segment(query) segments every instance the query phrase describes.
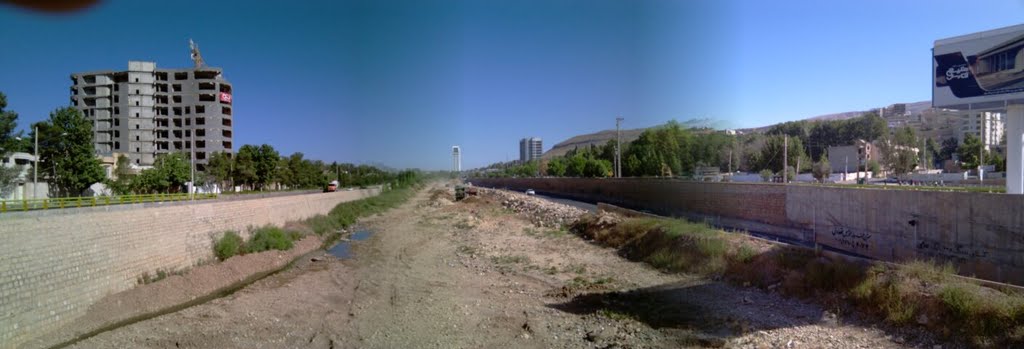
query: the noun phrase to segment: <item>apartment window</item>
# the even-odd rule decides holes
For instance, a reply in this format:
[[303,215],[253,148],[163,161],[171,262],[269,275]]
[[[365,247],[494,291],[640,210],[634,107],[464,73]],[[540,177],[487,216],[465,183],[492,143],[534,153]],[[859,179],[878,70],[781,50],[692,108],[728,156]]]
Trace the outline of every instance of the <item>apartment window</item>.
[[135,138],[137,142],[138,141],[140,140],[140,136],[137,135]]
[[196,136],[199,137],[205,137],[205,129],[197,129],[196,132]]
[[119,126],[119,119],[114,119],[114,126]]
[[187,80],[188,78],[188,73],[186,72],[177,72],[179,73],[175,73],[174,76],[175,80]]
[[116,150],[120,150],[120,143],[117,141],[114,142],[114,147]]
[[115,95],[113,99],[114,103],[118,103],[119,101],[119,96]]
[[135,101],[135,105],[138,106],[140,105],[140,102],[139,101]]
[[174,108],[173,109],[173,114],[178,116],[182,115],[182,109],[180,107],[176,107]]
[[190,106],[186,106],[185,109],[185,114],[191,114],[191,108]]
[[119,136],[119,131],[114,129],[113,134],[115,138],[119,138],[120,134]]
[[185,130],[185,137],[191,137],[191,130]]
[[201,141],[196,141],[196,147],[201,149],[205,148],[205,141],[203,141],[199,140]]
[[182,90],[182,85],[180,84],[172,84],[172,90],[175,92],[181,92]]
[[185,125],[187,126],[191,126],[191,118],[186,118],[185,121]]
[[180,96],[173,96],[173,102],[176,103],[181,103],[182,101],[182,97]]
[[140,129],[140,125],[136,124],[135,127],[135,129]]
[[205,113],[205,106],[201,105],[197,105],[196,107],[195,105],[195,110],[197,114],[200,114]]
[[221,113],[225,115],[232,115],[232,111],[230,107],[223,106],[222,108],[222,112]]
[[139,82],[139,80],[137,76],[135,79],[134,77],[134,82]]
[[201,118],[196,118],[196,120],[195,124],[198,125],[205,125],[205,118],[199,117]]
[[[196,158],[200,160],[205,159],[205,152],[197,152],[196,154]],[[201,149],[201,146],[200,147]]]
[[140,152],[140,148],[137,147],[135,150],[136,153]]
[[140,117],[140,113],[136,112],[135,115],[136,118]]

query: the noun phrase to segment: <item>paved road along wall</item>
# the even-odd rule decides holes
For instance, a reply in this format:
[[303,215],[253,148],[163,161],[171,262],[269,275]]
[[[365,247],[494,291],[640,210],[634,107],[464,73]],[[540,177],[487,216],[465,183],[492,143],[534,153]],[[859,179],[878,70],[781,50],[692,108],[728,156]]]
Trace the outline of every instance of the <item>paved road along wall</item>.
[[0,280],[0,347],[12,347],[33,337],[54,329],[83,314],[89,306],[105,296],[133,288],[142,274],[156,275],[159,270],[168,271],[180,270],[214,258],[212,247],[214,239],[225,231],[234,230],[246,237],[250,228],[271,224],[276,225],[329,212],[336,204],[379,194],[378,188],[330,193],[286,196],[244,200],[198,202],[194,204],[130,209],[93,210],[84,212],[0,215]]
[[937,192],[827,187],[804,185],[693,182],[661,179],[606,179],[529,178],[525,179],[472,179],[475,185],[523,190],[527,189],[589,201],[598,201],[656,213],[709,221],[724,227],[770,233],[802,243],[822,245],[849,253],[892,262],[916,259],[931,259],[954,262],[961,274],[1024,286],[1024,195],[953,192]]

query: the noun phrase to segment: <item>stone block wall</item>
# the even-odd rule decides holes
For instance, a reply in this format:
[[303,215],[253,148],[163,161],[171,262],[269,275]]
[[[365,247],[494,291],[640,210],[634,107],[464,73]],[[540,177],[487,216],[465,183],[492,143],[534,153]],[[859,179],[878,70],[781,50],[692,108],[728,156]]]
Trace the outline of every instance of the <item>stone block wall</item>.
[[549,193],[587,201],[607,203],[660,214],[709,221],[723,227],[773,234],[803,245],[819,245],[846,253],[885,261],[930,260],[953,263],[961,274],[996,281],[1024,285],[1024,195],[848,188],[805,185],[788,185],[761,183],[732,183],[698,182],[661,179],[502,178],[498,179],[472,179],[473,184],[520,190],[531,188],[541,193]]
[[285,196],[243,200],[209,200],[189,204],[175,203],[166,206],[128,208],[111,206],[109,210],[53,211],[37,214],[32,212],[0,214],[0,306],[0,341],[3,347],[13,347],[26,340],[57,328],[85,312],[91,304],[108,295],[133,288],[142,274],[156,275],[158,271],[172,271],[184,269],[214,258],[212,247],[215,238],[226,231],[237,231],[245,238],[250,228],[271,224],[275,225],[327,213],[339,203],[369,197],[379,193],[378,189]]

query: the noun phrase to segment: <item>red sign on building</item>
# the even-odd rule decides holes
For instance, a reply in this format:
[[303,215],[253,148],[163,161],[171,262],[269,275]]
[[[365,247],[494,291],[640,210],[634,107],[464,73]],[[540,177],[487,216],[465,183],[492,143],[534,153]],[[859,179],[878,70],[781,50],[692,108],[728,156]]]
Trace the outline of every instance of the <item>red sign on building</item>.
[[232,102],[232,95],[229,93],[221,92],[219,95],[219,97],[221,102],[230,103]]

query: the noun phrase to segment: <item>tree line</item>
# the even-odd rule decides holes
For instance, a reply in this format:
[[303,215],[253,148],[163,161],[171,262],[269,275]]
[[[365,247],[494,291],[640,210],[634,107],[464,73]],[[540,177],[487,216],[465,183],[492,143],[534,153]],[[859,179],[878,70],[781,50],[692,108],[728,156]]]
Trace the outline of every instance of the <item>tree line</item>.
[[[968,136],[960,146],[955,138],[944,140],[941,148],[933,139],[918,137],[912,128],[906,127],[890,130],[886,121],[874,113],[868,113],[859,117],[841,120],[807,120],[787,122],[771,126],[766,131],[735,135],[704,128],[697,129],[687,128],[674,120],[662,125],[645,130],[636,140],[622,144],[622,176],[639,177],[658,176],[667,177],[692,175],[698,167],[717,167],[721,172],[738,171],[761,173],[767,179],[784,173],[791,179],[797,173],[811,172],[818,179],[827,178],[831,172],[830,161],[845,161],[842,159],[828,159],[828,147],[853,145],[860,139],[878,146],[882,156],[861,166],[854,162],[851,171],[872,171],[880,174],[883,168],[897,175],[908,173],[922,164],[933,168],[956,153],[966,169],[976,167],[981,145],[977,137]],[[473,172],[475,176],[500,177],[556,176],[575,177],[608,177],[614,174],[615,139],[602,146],[577,147],[564,155],[526,163],[512,162],[495,164]],[[997,154],[985,152],[985,162],[999,164],[1003,161]],[[784,161],[789,163],[784,172]]]
[[[98,182],[106,184],[116,194],[138,194],[183,192],[191,178],[191,166],[189,153],[170,153],[157,155],[152,167],[137,171],[133,169],[127,156],[121,154],[116,160],[115,179],[108,179],[93,146],[93,125],[80,111],[72,107],[62,107],[53,111],[46,120],[32,124],[27,134],[16,130],[18,114],[7,109],[6,96],[0,91],[0,156],[6,157],[13,152],[33,153],[33,139],[38,135],[39,179],[49,184],[50,196],[78,196],[91,185]],[[242,145],[236,154],[220,152],[212,153],[204,170],[195,172],[196,185],[218,183],[222,189],[239,186],[246,190],[269,190],[322,188],[328,181],[337,180],[340,187],[361,187],[392,182],[411,181],[415,176],[414,170],[394,173],[372,166],[333,162],[328,164],[320,160],[307,159],[301,151],[283,157],[269,144],[258,145]],[[0,166],[0,193],[11,188],[22,169],[15,166],[10,167]]]

